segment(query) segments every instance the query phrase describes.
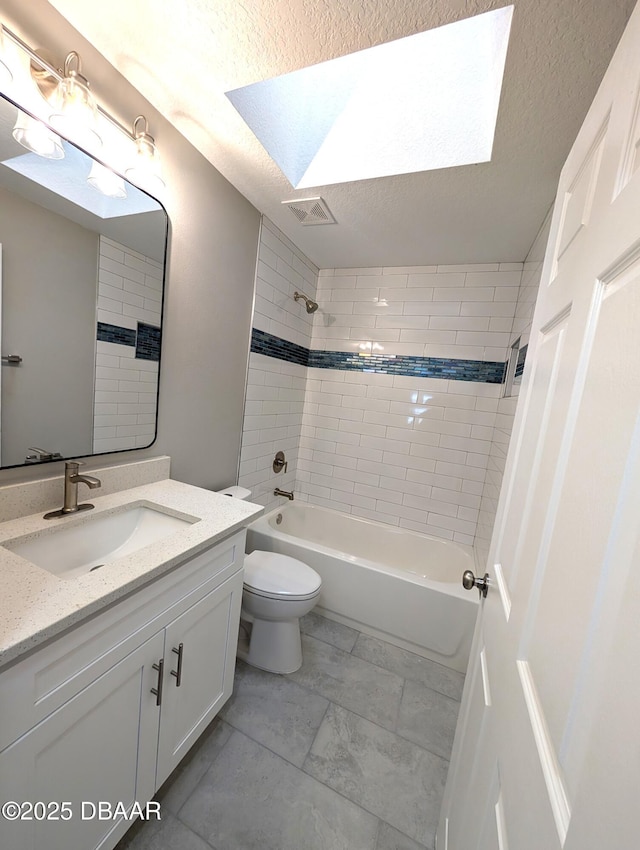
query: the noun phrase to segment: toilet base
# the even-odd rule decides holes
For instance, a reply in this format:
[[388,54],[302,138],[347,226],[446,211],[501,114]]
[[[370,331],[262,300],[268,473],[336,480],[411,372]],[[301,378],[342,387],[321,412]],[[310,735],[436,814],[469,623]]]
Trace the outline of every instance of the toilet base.
[[243,618],[241,618],[238,636],[236,656],[239,659],[246,662],[249,650],[249,646],[252,624]]
[[285,674],[293,673],[302,666],[302,652],[299,623],[299,618],[281,621],[269,621],[256,619],[254,615],[248,649],[244,658],[244,646],[239,648],[238,656],[252,666],[272,673]]

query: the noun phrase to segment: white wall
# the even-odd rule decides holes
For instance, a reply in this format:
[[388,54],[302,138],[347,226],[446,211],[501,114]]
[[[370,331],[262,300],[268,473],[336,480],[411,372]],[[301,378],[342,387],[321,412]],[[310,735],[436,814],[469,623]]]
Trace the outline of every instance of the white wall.
[[[497,510],[497,506],[516,409],[519,387],[519,383],[515,382],[509,396],[501,397],[498,401],[485,481],[483,487],[475,543],[479,563],[484,564],[488,556],[489,547]],[[549,214],[543,224],[525,261],[517,301],[509,345],[520,339],[520,347],[528,345],[531,325],[541,277],[543,261],[549,234],[551,215]]]

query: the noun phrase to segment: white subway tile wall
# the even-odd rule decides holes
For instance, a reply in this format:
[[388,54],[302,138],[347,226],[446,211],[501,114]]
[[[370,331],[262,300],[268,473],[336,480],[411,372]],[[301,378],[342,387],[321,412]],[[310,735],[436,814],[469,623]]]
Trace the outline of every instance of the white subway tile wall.
[[[275,486],[295,491],[296,498],[398,526],[471,545],[490,536],[516,399],[502,400],[503,386],[499,384],[306,367],[252,352],[250,362],[239,483],[253,490],[253,499],[270,508],[282,502],[272,494]],[[514,317],[535,299],[536,282],[532,264],[523,287],[523,263],[319,270],[270,222],[263,220],[257,271],[255,328],[311,349],[505,362],[513,337]],[[310,316],[292,297],[297,288],[318,301],[319,310]],[[271,467],[276,450],[283,449],[290,463],[286,474],[275,474]]]
[[467,544],[473,543],[495,416],[501,385],[309,368],[297,482],[301,497],[314,503]]
[[379,354],[403,355],[494,361],[505,361],[522,272],[522,264],[475,264],[466,266],[445,266],[324,270],[318,281],[317,299],[320,306],[313,325],[312,348],[337,351],[372,351]]
[[[318,369],[309,369],[297,483],[301,498],[358,515],[470,545],[474,542],[501,385],[464,381]],[[505,362],[523,264],[497,264],[321,270],[316,297],[320,306],[313,325],[312,349],[493,361]]]
[[310,349],[313,314],[308,314],[302,301],[294,301],[294,292],[299,291],[315,300],[318,270],[274,224],[263,218],[258,255],[256,287],[256,298],[253,325],[256,329],[270,333],[281,338]]
[[[475,542],[478,563],[485,564],[488,557],[489,549],[506,462],[506,457],[514,421],[519,386],[516,382],[512,388],[512,396],[499,398],[494,427],[494,431],[480,506]],[[533,315],[542,272],[542,268],[550,226],[550,213],[538,235],[525,261],[522,276],[509,345],[520,339],[520,347],[528,344]]]
[[[252,500],[269,508],[282,504],[282,498],[274,496],[275,487],[288,491],[295,490],[307,371],[305,366],[251,352],[249,360],[248,381],[238,484],[252,490]],[[263,218],[259,246],[256,285],[256,297],[253,327],[310,349],[313,314],[307,313],[303,302],[296,302],[293,297],[295,291],[301,291],[311,298],[315,299],[318,270],[271,222]],[[286,472],[274,473],[272,466],[277,450],[284,450],[288,465]]]
[[[158,372],[158,362],[135,358],[135,346],[96,341],[96,374],[94,398],[94,419],[93,452],[98,453],[147,446],[153,441],[155,433]],[[101,235],[98,277],[98,299],[97,322],[136,330],[138,321],[158,327],[161,323],[163,268],[161,264]]]

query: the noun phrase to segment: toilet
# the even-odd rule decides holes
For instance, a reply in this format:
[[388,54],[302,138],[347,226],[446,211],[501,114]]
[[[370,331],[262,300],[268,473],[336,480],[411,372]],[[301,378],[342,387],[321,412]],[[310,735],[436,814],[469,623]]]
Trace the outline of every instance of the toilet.
[[[238,657],[255,667],[271,672],[283,674],[295,672],[302,665],[302,654],[299,619],[313,609],[317,602],[321,591],[321,578],[310,566],[296,559],[279,553],[256,550],[244,556],[244,581],[241,618],[241,629],[251,630],[248,643],[241,638],[238,650]],[[234,486],[217,492],[234,498],[248,499],[252,493],[248,489]]]

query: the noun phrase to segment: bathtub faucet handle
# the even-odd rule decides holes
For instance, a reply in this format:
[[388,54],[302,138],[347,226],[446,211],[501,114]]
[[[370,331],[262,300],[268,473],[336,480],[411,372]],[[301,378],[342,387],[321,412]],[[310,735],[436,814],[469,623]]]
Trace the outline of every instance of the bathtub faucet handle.
[[276,454],[272,466],[274,472],[277,473],[281,472],[287,473],[288,462],[286,461],[284,452],[280,450]]

